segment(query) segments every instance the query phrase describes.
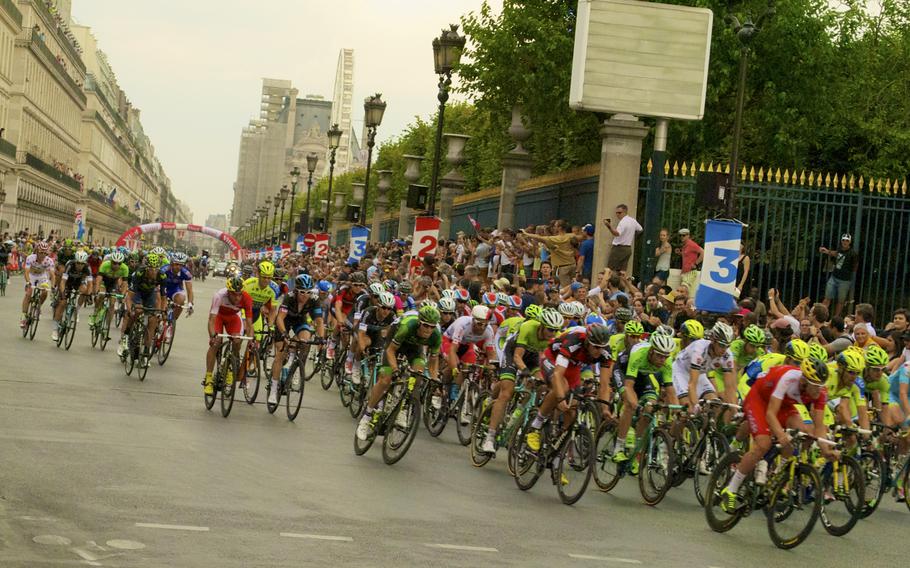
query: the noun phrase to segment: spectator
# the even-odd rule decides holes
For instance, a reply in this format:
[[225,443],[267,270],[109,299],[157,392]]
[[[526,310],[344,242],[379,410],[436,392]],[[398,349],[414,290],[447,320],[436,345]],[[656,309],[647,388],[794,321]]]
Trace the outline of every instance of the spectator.
[[526,291],[521,295],[522,299],[522,311],[526,310],[531,304],[543,305],[546,299],[542,280],[538,278],[526,279]]
[[655,250],[655,257],[657,258],[654,277],[662,284],[665,284],[668,280],[670,267],[672,248],[669,242],[669,232],[667,228],[662,228],[659,233],[659,243]]
[[868,334],[872,337],[876,337],[876,332],[872,324],[874,317],[874,308],[871,304],[865,303],[856,304],[854,319],[856,324],[865,324],[867,329]]
[[740,253],[737,261],[736,294],[737,298],[739,298],[743,290],[748,290],[751,288],[750,281],[752,275],[751,272],[751,260],[746,251],[745,243],[741,240],[740,247]]
[[606,217],[603,221],[605,226],[614,236],[606,265],[612,270],[617,272],[626,270],[632,254],[632,245],[634,241],[635,234],[642,231],[641,225],[632,217],[628,215],[628,208],[626,204],[621,204],[616,207],[615,214],[618,219],[617,226],[613,229],[611,219]]
[[681,274],[682,282],[687,288],[689,296],[694,298],[698,284],[699,272],[697,268],[702,263],[704,251],[703,248],[692,239],[688,228],[682,228],[678,233],[682,239],[682,245],[676,252],[682,257],[681,270]]
[[492,249],[484,233],[480,232],[476,237],[478,241],[474,252],[475,258],[475,264],[480,274],[485,281],[488,281],[489,274],[490,258]]
[[594,245],[594,228],[592,224],[587,224],[581,229],[584,235],[584,239],[579,246],[579,256],[577,262],[576,270],[585,278],[590,282],[592,277]]
[[892,320],[885,328],[884,332],[873,339],[893,357],[898,355],[903,346],[902,337],[904,333],[908,330],[908,310],[902,308],[895,310],[892,316]]
[[574,237],[569,231],[571,226],[564,220],[557,220],[554,224],[555,233],[551,236],[543,236],[531,234],[526,231],[522,231],[529,239],[540,242],[547,246],[551,257],[551,263],[561,286],[569,285],[575,275],[576,264],[575,259],[575,250],[573,244]]
[[853,345],[853,340],[846,331],[845,326],[845,320],[840,316],[836,316],[831,319],[831,327],[834,332],[834,339],[828,341],[822,333],[817,334],[816,338],[820,344],[824,346],[829,355],[835,356],[844,350]]
[[825,247],[820,247],[819,252],[835,259],[833,269],[826,284],[824,304],[829,307],[831,300],[835,302],[834,315],[840,315],[854,281],[859,264],[859,257],[852,247],[852,236],[846,233],[841,236],[840,244],[837,250],[831,250]]

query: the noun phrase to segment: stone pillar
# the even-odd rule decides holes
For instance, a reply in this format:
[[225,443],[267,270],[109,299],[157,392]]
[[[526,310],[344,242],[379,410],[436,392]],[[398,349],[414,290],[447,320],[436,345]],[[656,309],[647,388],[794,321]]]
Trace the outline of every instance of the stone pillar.
[[[406,170],[404,173],[404,177],[408,184],[416,183],[420,177],[420,166],[425,157],[414,155],[403,155],[406,162]],[[400,202],[398,236],[401,239],[406,238],[409,233],[409,219],[410,211],[407,205],[407,187]]]
[[441,220],[439,232],[439,239],[450,239],[452,211],[454,198],[463,192],[465,185],[465,179],[459,169],[465,160],[463,152],[464,146],[471,136],[445,133],[444,136],[448,150],[446,160],[452,169],[440,180],[439,216]]
[[512,110],[512,123],[508,132],[516,144],[514,148],[506,153],[502,159],[502,176],[500,202],[497,225],[499,229],[510,228],[515,228],[515,202],[518,185],[531,177],[533,161],[527,150],[523,147],[523,143],[530,137],[531,131],[524,125],[520,107],[515,106]]
[[377,172],[379,179],[377,186],[377,192],[374,201],[374,208],[369,242],[381,242],[380,238],[381,222],[385,217],[388,204],[388,191],[391,186],[391,182],[392,170],[381,170]]
[[[608,218],[617,223],[613,213],[617,205],[625,203],[628,207],[628,214],[637,220],[637,206],[641,159],[642,143],[648,132],[648,127],[634,116],[623,114],[616,114],[604,122],[601,129],[602,147],[596,214],[593,223],[596,227],[593,266],[594,275],[605,266],[613,236],[603,224],[603,219]],[[627,270],[631,271],[634,264],[634,259],[630,259]]]

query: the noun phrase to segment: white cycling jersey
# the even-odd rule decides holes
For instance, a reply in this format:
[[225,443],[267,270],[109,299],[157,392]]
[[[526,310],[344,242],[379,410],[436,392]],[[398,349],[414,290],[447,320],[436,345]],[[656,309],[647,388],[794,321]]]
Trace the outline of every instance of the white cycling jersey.
[[689,388],[690,370],[700,371],[697,385],[699,398],[710,392],[715,392],[714,386],[707,376],[707,372],[716,371],[724,372],[733,370],[733,356],[729,349],[725,349],[722,355],[714,356],[710,354],[711,341],[707,339],[700,339],[692,342],[676,355],[672,365],[672,372],[674,387],[680,397],[688,395]]

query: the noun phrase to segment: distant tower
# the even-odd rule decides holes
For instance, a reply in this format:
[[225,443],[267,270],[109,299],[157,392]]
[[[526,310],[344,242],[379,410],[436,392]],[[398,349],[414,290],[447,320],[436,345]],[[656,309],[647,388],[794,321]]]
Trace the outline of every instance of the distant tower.
[[354,56],[353,49],[342,49],[339,53],[334,87],[331,122],[338,124],[343,134],[336,155],[336,173],[343,173],[351,169],[353,164],[358,162],[358,157],[354,155],[352,144],[355,139],[352,135],[352,118],[351,113],[352,105]]

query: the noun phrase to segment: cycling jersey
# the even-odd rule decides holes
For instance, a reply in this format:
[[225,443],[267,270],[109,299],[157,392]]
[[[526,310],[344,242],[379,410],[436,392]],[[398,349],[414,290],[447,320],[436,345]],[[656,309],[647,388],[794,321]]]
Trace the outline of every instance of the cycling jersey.
[[88,265],[94,278],[97,275],[102,260],[101,256],[93,253],[88,260]]
[[901,404],[900,389],[901,385],[910,385],[910,363],[904,363],[893,373],[889,377],[889,404],[900,406]]
[[247,293],[250,297],[253,305],[253,319],[258,318],[259,311],[264,306],[271,306],[272,302],[281,296],[281,288],[273,281],[269,280],[267,285],[263,288],[259,286],[259,279],[254,277],[245,280],[243,284],[243,291]]
[[29,282],[31,286],[36,286],[48,282],[50,275],[55,268],[55,261],[49,256],[45,255],[45,257],[39,261],[36,254],[33,253],[26,258],[25,269],[28,275]]
[[649,356],[651,349],[651,345],[633,351],[630,355],[627,367],[626,376],[627,379],[638,379],[647,375],[654,375],[659,381],[661,387],[672,386],[672,372],[670,359],[668,357],[662,366],[656,366],[649,360]]
[[163,296],[165,290],[164,286],[165,282],[165,276],[159,271],[154,272],[151,276],[148,276],[148,270],[144,269],[138,269],[131,275],[129,288],[131,291],[143,294],[148,294],[159,288]]
[[470,316],[463,316],[456,319],[448,328],[444,336],[454,343],[463,344],[474,344],[481,348],[492,345],[493,334],[491,325],[486,324],[480,334],[473,333],[473,318]]
[[755,351],[752,355],[748,355],[745,351],[746,344],[748,343],[742,338],[733,340],[729,348],[738,369],[743,369],[752,361],[765,354],[764,348],[756,347]]
[[354,303],[353,308],[348,314],[348,320],[353,323],[356,319],[358,321],[362,319],[362,314],[367,308],[371,306],[371,297],[369,293],[364,292],[357,296]]
[[121,263],[115,271],[110,260],[106,260],[99,265],[98,274],[99,275],[106,280],[109,279],[114,280],[117,278],[127,279],[129,275],[129,268],[125,263]]
[[732,353],[726,348],[720,356],[714,356],[710,354],[711,341],[706,339],[694,340],[677,354],[672,363],[673,383],[679,397],[687,396],[689,392],[690,371],[695,370],[699,372],[696,397],[701,398],[708,393],[715,392],[714,387],[707,375],[708,372],[717,372],[724,373],[728,371],[732,371],[733,359]]
[[743,403],[744,413],[749,422],[750,430],[753,436],[771,434],[770,428],[767,422],[767,408],[772,397],[782,401],[781,408],[777,416],[778,422],[785,427],[789,417],[800,415],[794,405],[799,404],[818,410],[824,410],[827,400],[827,392],[825,388],[821,388],[817,398],[811,399],[801,390],[800,386],[802,374],[799,367],[781,365],[772,368],[765,374],[757,379]]
[[245,319],[252,319],[252,299],[246,291],[241,292],[240,297],[237,303],[232,302],[227,288],[221,288],[213,297],[209,315],[215,315],[214,330],[216,334],[224,332],[233,335],[240,335],[244,332],[243,320],[240,316],[240,312],[243,312]]
[[420,324],[419,319],[415,316],[406,316],[400,321],[399,326],[392,340],[395,345],[399,346],[399,351],[409,356],[413,353],[416,356],[417,351],[423,346],[427,347],[431,355],[437,355],[441,347],[441,333],[437,326],[426,339],[419,337],[418,332]]
[[570,389],[575,389],[581,385],[581,374],[583,369],[598,369],[602,366],[609,365],[610,357],[607,349],[602,350],[598,357],[592,357],[586,346],[586,329],[581,326],[567,329],[563,334],[555,338],[543,352],[542,370],[544,376],[548,381],[558,366],[566,369],[564,376]]
[[[533,372],[539,366],[539,353],[546,349],[549,342],[544,339],[539,339],[538,334],[542,324],[536,320],[519,321],[514,333],[510,334],[500,355],[500,378],[506,380],[514,380],[518,370],[514,360],[515,349],[520,346],[524,349],[522,360],[525,366]],[[510,321],[515,318],[511,318],[502,324]]]
[[66,263],[61,279],[66,282],[67,289],[77,288],[83,284],[92,281],[92,277],[91,270],[87,263],[77,264],[73,259]]
[[334,303],[341,302],[341,311],[346,317],[352,311],[356,299],[362,293],[356,293],[348,286],[342,286],[335,295],[333,301]]
[[66,249],[62,249],[57,252],[56,259],[56,264],[65,266],[69,261],[75,259],[75,251],[71,249],[68,252]]
[[782,365],[786,359],[786,355],[772,352],[766,353],[758,357],[746,366],[745,373],[748,376],[747,385],[752,386],[755,382],[762,374],[766,374],[771,368]]
[[838,375],[838,371],[836,363],[829,363],[829,379],[826,384],[826,388],[828,395],[828,404],[832,411],[838,406],[843,399],[847,399],[850,404],[850,416],[857,416],[857,408],[866,406],[866,400],[863,395],[860,388],[856,383],[851,381],[849,385],[843,385],[839,384]]
[[175,273],[171,265],[166,265],[160,270],[165,276],[165,293],[169,299],[178,293],[184,291],[184,281],[192,281],[192,275],[188,269],[184,266],[180,268],[180,270]]
[[314,331],[307,319],[308,316],[313,321],[324,316],[323,308],[319,300],[306,296],[306,301],[301,305],[299,301],[299,294],[285,296],[285,297],[279,309],[280,312],[285,313],[285,317],[284,321],[286,329],[291,330],[295,336],[302,331]]
[[381,318],[377,307],[373,306],[366,309],[363,314],[359,326],[359,330],[365,332],[371,340],[371,347],[378,348],[381,344],[381,331],[389,327],[393,322],[395,318],[394,312],[390,310],[388,314],[385,318]]

